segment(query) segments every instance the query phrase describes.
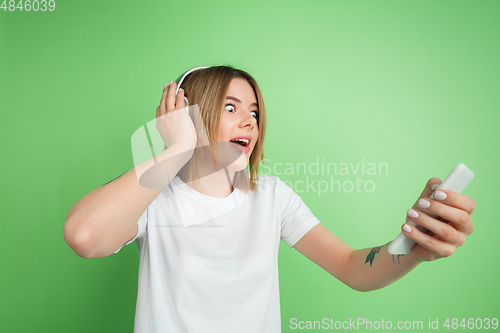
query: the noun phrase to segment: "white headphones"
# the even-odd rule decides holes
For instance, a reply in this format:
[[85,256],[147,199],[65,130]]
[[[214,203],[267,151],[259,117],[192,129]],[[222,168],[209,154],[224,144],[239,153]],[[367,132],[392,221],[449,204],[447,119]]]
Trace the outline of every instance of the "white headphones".
[[[178,92],[183,81],[189,74],[197,70],[201,69],[210,68],[207,66],[199,66],[201,67],[196,67],[189,70],[176,79],[175,82],[177,83],[176,94],[176,98],[178,93]],[[185,108],[187,109],[189,105],[188,106],[188,101],[186,96],[184,97],[185,103]]]

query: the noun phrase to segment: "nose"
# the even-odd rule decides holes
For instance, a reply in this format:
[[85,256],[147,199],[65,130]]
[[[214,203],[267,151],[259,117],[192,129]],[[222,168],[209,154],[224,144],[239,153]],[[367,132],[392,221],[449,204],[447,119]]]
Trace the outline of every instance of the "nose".
[[249,126],[252,130],[255,125],[256,125],[257,121],[257,119],[250,113],[252,112],[244,112],[242,116],[242,121],[241,119],[240,125],[241,127],[245,127]]

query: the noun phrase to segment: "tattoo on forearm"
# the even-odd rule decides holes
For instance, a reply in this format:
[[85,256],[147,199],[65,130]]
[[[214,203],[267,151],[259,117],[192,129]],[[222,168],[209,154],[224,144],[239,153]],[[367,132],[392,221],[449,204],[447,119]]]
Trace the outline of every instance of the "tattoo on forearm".
[[366,258],[365,263],[370,262],[370,267],[371,267],[376,254],[380,252],[381,249],[389,243],[386,243],[386,244],[372,248]]
[[[404,256],[404,254],[401,254],[397,255],[392,255],[392,259],[394,264],[396,264],[396,260],[394,259],[397,259],[398,264],[401,265],[400,261],[400,257]],[[388,244],[392,243],[392,241],[388,243]]]
[[[365,264],[369,262],[370,262],[370,267],[372,267],[373,262],[375,258],[375,255],[379,253],[381,249],[385,246],[387,246],[392,242],[389,242],[381,246],[379,246],[372,248],[366,258],[365,263]],[[400,257],[405,256],[403,255],[392,255],[392,259],[394,263],[396,263],[396,259],[398,264],[402,264],[400,262]]]
[[394,263],[396,263],[395,261],[395,257],[397,258],[398,264],[402,265],[401,264],[399,259],[401,256],[405,256],[402,254],[398,254],[400,255],[392,255],[392,259]]

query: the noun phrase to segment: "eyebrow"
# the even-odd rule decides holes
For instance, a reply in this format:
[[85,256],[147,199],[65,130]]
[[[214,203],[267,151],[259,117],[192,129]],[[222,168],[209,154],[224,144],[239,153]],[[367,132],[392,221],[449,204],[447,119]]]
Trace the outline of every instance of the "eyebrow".
[[[238,99],[238,98],[231,96],[227,96],[226,99],[233,100],[241,104],[242,103],[241,100]],[[258,107],[258,104],[257,103],[253,103],[251,104],[250,105],[250,106],[254,106]]]

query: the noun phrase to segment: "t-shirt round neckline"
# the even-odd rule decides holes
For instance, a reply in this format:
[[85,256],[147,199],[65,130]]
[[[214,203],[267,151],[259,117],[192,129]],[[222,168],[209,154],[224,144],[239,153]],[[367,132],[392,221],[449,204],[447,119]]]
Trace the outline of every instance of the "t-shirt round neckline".
[[201,203],[222,207],[233,205],[237,202],[241,202],[246,195],[243,191],[238,188],[234,188],[233,192],[228,196],[223,198],[219,198],[206,195],[199,192],[192,188],[188,185],[177,176],[172,179],[171,184],[172,188],[178,190],[182,191],[188,197]]

